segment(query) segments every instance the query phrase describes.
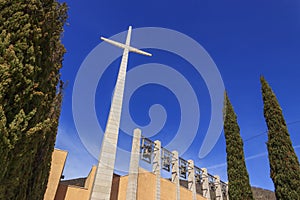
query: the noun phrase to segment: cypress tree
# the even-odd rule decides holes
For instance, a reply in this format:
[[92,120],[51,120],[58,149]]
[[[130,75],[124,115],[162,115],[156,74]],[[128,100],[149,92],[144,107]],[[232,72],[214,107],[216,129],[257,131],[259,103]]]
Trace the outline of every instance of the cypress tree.
[[267,145],[270,168],[270,177],[272,178],[275,188],[275,192],[276,198],[280,200],[291,199],[300,199],[300,171],[299,162],[294,150],[292,144],[288,131],[287,126],[282,113],[282,110],[274,93],[264,77],[260,77],[261,83],[262,94],[264,105],[264,115],[268,129],[268,140]]
[[56,136],[62,96],[61,90],[63,85],[60,79],[59,71],[62,65],[63,56],[65,50],[60,40],[66,18],[66,5],[59,3],[55,0],[6,0],[0,2],[0,170],[0,199],[11,200],[23,200],[27,199],[38,200],[42,200],[46,189],[51,162],[51,156],[53,151]]
[[225,93],[224,102],[224,131],[226,142],[227,163],[228,187],[229,200],[254,200],[249,181],[249,178],[245,163],[243,147],[243,143],[242,139],[240,135],[240,130],[239,126],[237,122],[237,117],[235,113],[232,105],[228,97],[227,93]]

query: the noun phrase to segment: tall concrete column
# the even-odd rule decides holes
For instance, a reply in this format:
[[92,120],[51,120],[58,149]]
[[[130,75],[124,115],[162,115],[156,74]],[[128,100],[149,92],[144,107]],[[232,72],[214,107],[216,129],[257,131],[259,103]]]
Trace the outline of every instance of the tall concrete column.
[[138,172],[139,166],[140,148],[141,130],[139,129],[135,129],[134,132],[133,137],[131,154],[129,171],[127,187],[126,196],[126,200],[136,200],[137,196],[137,192]]
[[195,200],[196,200],[197,196],[196,198],[196,186],[194,166],[194,161],[192,160],[188,160],[188,187],[190,191],[191,189],[192,193],[192,199]]
[[221,185],[220,177],[217,175],[214,176],[216,180],[215,184],[216,188],[216,200],[223,200],[222,188]]
[[180,190],[179,173],[179,159],[178,152],[176,151],[172,151],[173,156],[172,161],[172,182],[175,183],[176,187],[176,199],[174,200],[180,200]]
[[155,196],[155,200],[160,200],[160,187],[161,169],[161,142],[157,140],[153,143],[155,144],[154,151],[153,167],[153,171],[156,176],[156,185]]
[[228,187],[228,182],[226,182],[226,198],[222,198],[225,200],[229,200]]
[[119,131],[120,121],[122,106],[124,90],[126,74],[128,58],[129,51],[149,56],[152,55],[137,49],[130,46],[130,41],[132,29],[130,25],[128,32],[125,45],[121,43],[105,38],[101,37],[101,39],[111,44],[124,49],[118,75],[111,106],[105,131],[100,152],[98,165],[90,198],[92,200],[109,200],[111,192],[112,181],[116,155],[117,144]]
[[211,200],[210,193],[209,180],[208,173],[206,168],[202,168],[202,181],[203,179],[202,186],[203,195],[207,200]]

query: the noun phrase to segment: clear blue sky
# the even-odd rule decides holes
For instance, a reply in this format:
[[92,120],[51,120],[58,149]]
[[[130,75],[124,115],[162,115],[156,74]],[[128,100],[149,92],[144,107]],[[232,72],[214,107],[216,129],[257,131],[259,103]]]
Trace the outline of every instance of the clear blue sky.
[[[67,178],[83,177],[87,175],[92,165],[96,164],[97,160],[89,153],[81,142],[72,116],[72,97],[74,82],[78,71],[83,61],[94,48],[101,43],[100,36],[110,37],[126,30],[130,24],[133,28],[150,27],[161,27],[171,29],[183,33],[198,42],[208,53],[215,63],[222,77],[225,86],[237,114],[242,136],[244,143],[246,162],[252,185],[273,190],[273,184],[269,176],[269,167],[265,144],[267,140],[266,127],[263,115],[263,108],[259,78],[263,74],[275,92],[281,105],[297,155],[300,156],[300,104],[300,95],[299,91],[300,79],[300,1],[295,0],[287,1],[272,0],[221,1],[185,0],[162,1],[158,0],[146,1],[137,0],[127,1],[116,0],[102,1],[93,0],[87,1],[76,1],[66,0],[69,7],[69,15],[68,24],[65,28],[63,43],[67,50],[61,72],[62,78],[67,84],[65,91],[56,147],[70,152],[69,153],[64,173]],[[190,64],[177,56],[162,50],[152,49],[146,49],[154,55],[148,58],[133,54],[129,56],[129,70],[139,65],[149,63],[160,63],[168,66],[176,70],[190,82],[196,94],[201,112],[200,122],[194,122],[192,118],[190,123],[198,123],[199,127],[197,134],[189,148],[181,157],[188,159],[193,159],[198,167],[207,167],[211,174],[219,174],[222,180],[227,180],[225,163],[226,159],[225,144],[223,132],[216,145],[206,157],[200,159],[198,155],[211,115],[211,104],[209,94],[204,81],[200,75],[196,76]],[[161,131],[151,138],[160,139],[163,145],[169,141],[176,133],[181,117],[178,100],[168,88],[153,84],[148,84],[135,91],[130,102],[130,113],[134,121],[142,127],[149,123],[148,111],[150,106],[154,104],[161,104],[166,109],[167,119]],[[107,117],[114,84],[120,59],[116,59],[107,69],[99,81],[95,97],[96,103],[95,107],[100,126],[104,129]],[[130,136],[122,134],[120,138],[119,145],[129,150]],[[132,39],[134,44],[134,29]]]

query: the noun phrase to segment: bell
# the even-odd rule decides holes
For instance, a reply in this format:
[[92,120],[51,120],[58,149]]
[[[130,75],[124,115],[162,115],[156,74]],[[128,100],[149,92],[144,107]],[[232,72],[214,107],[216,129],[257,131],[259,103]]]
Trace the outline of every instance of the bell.
[[209,184],[211,189],[211,191],[215,191],[216,190],[216,186],[215,183],[210,182]]
[[151,163],[151,158],[153,150],[152,151],[152,146],[150,145],[146,145],[143,147],[143,151],[142,156],[143,160],[147,161],[147,162]]
[[198,175],[195,175],[196,182],[200,184],[202,183],[202,179],[200,174],[196,174]]
[[187,170],[185,165],[181,165],[180,168],[180,177],[185,178],[186,178],[186,174]]
[[163,157],[163,164],[162,162],[163,169],[164,169],[169,172],[170,170],[170,158],[169,157],[165,157],[164,159]]

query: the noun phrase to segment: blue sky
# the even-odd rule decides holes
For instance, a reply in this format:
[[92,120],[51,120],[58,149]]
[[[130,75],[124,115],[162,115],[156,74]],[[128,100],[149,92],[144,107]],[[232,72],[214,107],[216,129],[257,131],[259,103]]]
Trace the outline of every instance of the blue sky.
[[[259,78],[263,74],[275,92],[281,105],[297,155],[300,156],[300,103],[299,87],[300,83],[300,2],[295,0],[287,1],[271,0],[233,1],[204,1],[200,0],[146,1],[135,0],[129,1],[112,0],[108,1],[76,1],[66,0],[69,7],[69,15],[68,24],[65,28],[63,43],[67,50],[61,72],[62,78],[67,84],[65,91],[56,147],[69,152],[64,174],[68,178],[82,177],[87,175],[92,165],[96,164],[97,160],[90,154],[82,143],[75,125],[72,113],[72,99],[74,82],[77,74],[84,60],[88,57],[89,53],[101,43],[100,36],[109,37],[124,31],[131,25],[135,28],[152,27],[160,27],[170,29],[184,34],[196,41],[203,47],[213,60],[218,69],[238,117],[241,133],[244,143],[246,162],[252,185],[274,190],[273,184],[269,176],[269,168],[265,144],[267,140],[266,127],[263,115],[263,108]],[[227,180],[226,171],[226,159],[225,144],[223,131],[214,149],[206,156],[200,159],[198,154],[208,127],[211,114],[211,101],[206,83],[201,75],[197,74],[192,65],[184,59],[172,53],[162,50],[149,48],[145,50],[154,54],[150,58],[133,54],[129,55],[128,71],[140,65],[150,63],[159,63],[168,66],[183,75],[190,84],[195,93],[201,111],[200,122],[194,119],[189,119],[191,124],[199,126],[196,135],[188,149],[181,157],[194,160],[198,167],[207,167],[211,174],[219,174],[222,180]],[[155,84],[148,84],[137,89],[133,94],[129,102],[129,108],[130,114],[135,123],[142,127],[147,125],[151,121],[148,115],[149,108],[155,104],[160,104],[164,107],[167,116],[166,121],[161,130],[153,135],[151,139],[160,139],[163,145],[168,143],[175,135],[183,116],[179,101],[169,88]],[[114,85],[120,60],[120,56],[107,67],[98,83],[95,98],[95,108],[100,126],[104,129],[107,118]],[[130,150],[130,136],[122,132],[119,139],[119,147]],[[100,60],[105,59],[105,55],[98,55]],[[155,119],[163,118],[161,112]],[[135,31],[133,28],[132,39],[133,44]],[[172,81],[172,77],[166,76],[166,80]],[[111,50],[119,54],[122,50]],[[187,100],[193,97],[186,95]],[[189,135],[192,130],[186,129]],[[83,111],[86,105],[82,105]]]

